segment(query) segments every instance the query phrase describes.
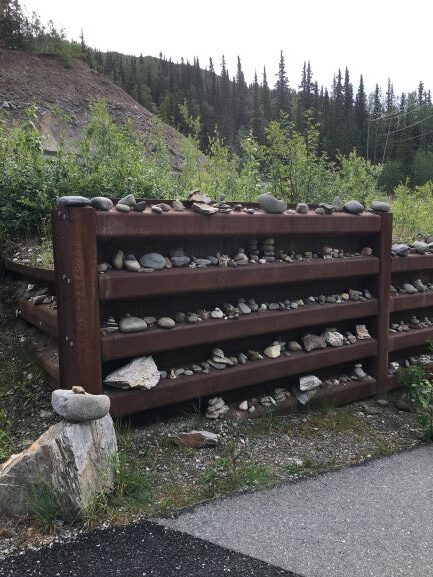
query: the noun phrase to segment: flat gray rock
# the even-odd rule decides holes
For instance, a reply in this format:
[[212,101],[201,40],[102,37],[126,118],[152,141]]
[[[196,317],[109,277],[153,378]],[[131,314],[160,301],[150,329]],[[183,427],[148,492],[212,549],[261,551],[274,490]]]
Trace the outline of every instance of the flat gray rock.
[[387,203],[382,201],[373,201],[370,206],[373,211],[378,212],[390,212],[391,208],[390,204]]
[[158,319],[157,324],[160,328],[170,329],[174,328],[176,324],[174,320],[172,318],[168,317],[162,317]]
[[338,212],[342,212],[344,209],[344,203],[339,196],[335,196],[332,202],[332,206],[333,206],[335,211]]
[[104,395],[98,395],[75,393],[71,390],[57,389],[52,392],[51,403],[54,411],[65,420],[73,422],[85,422],[100,419],[107,415],[110,408],[110,400],[108,396]]
[[302,341],[304,345],[305,350],[308,352],[313,351],[311,350],[326,348],[327,344],[325,338],[322,336],[311,334],[307,334],[302,337]]
[[191,258],[185,255],[184,255],[182,256],[174,256],[170,258],[170,260],[174,267],[179,268],[187,266],[190,262]]
[[400,244],[396,243],[392,245],[391,250],[393,256],[399,256],[403,257],[408,256],[409,252],[409,247],[407,244],[403,243]]
[[136,212],[144,212],[146,208],[146,201],[139,201],[141,202],[137,202],[133,207],[133,210]]
[[302,214],[307,214],[309,210],[309,208],[308,204],[304,203],[298,203],[295,210],[296,210],[297,213]]
[[356,200],[352,200],[347,202],[344,205],[344,210],[349,213],[354,214],[361,214],[364,210],[364,206]]
[[87,198],[82,196],[65,196],[57,198],[57,204],[68,207],[82,207],[90,205],[91,201]]
[[215,214],[219,212],[219,208],[211,206],[203,202],[194,202],[192,205],[192,209],[197,213],[210,216]]
[[164,256],[158,253],[147,253],[140,257],[139,261],[142,267],[147,268],[151,268],[155,270],[160,270],[164,269],[166,265],[166,261]]
[[131,207],[128,205],[122,203],[118,203],[116,206],[116,210],[123,213],[128,213],[131,211]]
[[129,316],[130,317],[125,317],[120,320],[119,324],[119,328],[120,332],[128,333],[133,332],[137,332],[145,330],[148,328],[147,322],[143,319],[139,317]]
[[418,254],[425,254],[429,248],[429,247],[428,243],[421,241],[416,241],[412,243],[412,246]]
[[180,446],[184,446],[194,448],[199,448],[210,447],[218,445],[219,441],[219,435],[205,430],[198,431],[183,432],[175,434],[171,438],[174,443]]
[[258,197],[257,201],[262,209],[267,213],[276,214],[281,214],[287,210],[287,203],[274,197],[273,195],[265,193],[267,194],[262,194]]
[[93,197],[90,202],[91,206],[97,210],[104,211],[109,211],[112,207],[113,209],[113,203],[110,198],[102,197]]
[[137,203],[133,194],[129,194],[119,200],[117,204],[126,205],[132,208]]
[[155,387],[158,383],[160,379],[160,373],[152,357],[143,356],[135,359],[122,367],[112,372],[104,379],[104,383],[115,388],[128,389],[149,389]]

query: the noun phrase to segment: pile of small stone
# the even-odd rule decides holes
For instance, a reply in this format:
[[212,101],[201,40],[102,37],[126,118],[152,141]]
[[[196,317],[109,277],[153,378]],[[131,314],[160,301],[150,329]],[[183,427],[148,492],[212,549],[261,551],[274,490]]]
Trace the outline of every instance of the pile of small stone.
[[199,309],[187,312],[178,312],[171,316],[165,316],[158,319],[152,316],[139,317],[127,314],[118,322],[111,316],[103,323],[101,330],[103,334],[119,331],[127,333],[143,331],[154,326],[167,329],[173,328],[178,324],[194,324],[211,319],[235,320],[242,316],[257,312],[295,310],[308,305],[317,304],[321,305],[328,304],[341,304],[350,300],[355,301],[366,301],[371,299],[372,295],[368,289],[363,290],[349,289],[348,291],[340,294],[312,296],[302,299],[265,302],[258,302],[253,298],[247,299],[240,297],[235,304],[225,303],[212,309]]
[[433,290],[433,283],[429,282],[424,282],[420,279],[416,279],[413,283],[405,282],[400,286],[390,285],[390,292],[396,294],[394,293],[405,294],[415,294],[421,292],[428,292]]
[[433,321],[426,316],[422,320],[418,319],[416,315],[414,315],[407,321],[403,320],[396,322],[392,322],[390,325],[389,332],[391,333],[406,332],[412,329],[428,328],[433,326]]
[[392,256],[396,256],[405,257],[411,254],[429,254],[433,253],[433,243],[430,238],[430,242],[423,241],[419,240],[414,242],[410,244],[404,243],[396,243],[392,244],[391,251]]
[[55,296],[49,294],[49,291],[47,287],[40,288],[33,284],[28,284],[26,291],[23,296],[24,299],[30,302],[35,305],[45,305],[52,310],[57,309],[57,301]]
[[260,256],[260,251],[258,248],[258,240],[256,239],[250,239],[248,242],[248,251],[249,257],[252,262],[256,262],[259,260]]
[[428,365],[433,364],[433,354],[426,354],[428,353],[417,356],[412,356],[406,359],[404,359],[398,362],[396,361],[389,363],[388,370],[388,374],[392,375],[398,372],[403,368],[408,368],[414,365]]
[[260,399],[254,398],[250,400],[244,400],[238,406],[238,410],[252,413],[258,404],[270,408],[277,406],[289,399],[296,398],[301,405],[306,405],[316,393],[319,388],[330,388],[371,377],[364,371],[362,363],[355,363],[353,370],[350,374],[343,374],[337,377],[329,378],[322,380],[315,375],[310,375],[300,376],[297,384],[290,385],[290,389],[281,387],[276,388],[272,394],[264,395]]
[[[229,214],[234,211],[238,212],[242,211],[248,214],[254,214],[255,209],[245,207],[241,204],[232,205],[225,202],[222,195],[218,201],[214,201],[208,196],[199,190],[193,190],[188,195],[188,200],[193,211],[208,216],[218,213],[223,214]],[[284,213],[291,214],[308,214],[310,208],[304,203],[299,203],[295,210],[289,209],[286,202],[278,199],[270,193],[260,194],[256,201],[264,212],[272,214],[280,214]],[[113,207],[113,202],[108,197],[95,197],[91,199],[80,196],[65,196],[57,199],[57,204],[71,207],[90,206],[101,211],[110,211]],[[345,203],[337,196],[332,203],[320,203],[315,210],[316,214],[327,215],[343,211],[353,214],[361,214],[366,208],[356,200],[351,200]],[[132,211],[139,212],[145,212],[147,205],[147,201],[136,201],[134,194],[128,194],[117,201],[115,208],[118,212],[127,213]],[[151,213],[162,214],[171,210],[184,211],[185,207],[181,201],[177,200],[171,204],[163,202],[151,205]],[[380,201],[373,201],[369,210],[377,213],[390,212],[390,204]]]
[[156,252],[146,253],[138,258],[133,254],[126,254],[121,249],[115,253],[110,263],[102,262],[97,265],[98,272],[104,273],[111,269],[118,270],[126,270],[130,272],[151,272],[165,269],[186,267],[193,268],[207,268],[211,266],[232,267],[244,266],[250,263],[257,263],[264,264],[278,262],[290,263],[313,259],[329,259],[359,256],[370,256],[374,253],[371,247],[363,247],[361,252],[350,253],[341,249],[324,246],[318,252],[306,251],[302,254],[291,251],[287,252],[282,249],[276,250],[274,238],[266,238],[261,240],[259,250],[257,239],[251,239],[248,243],[248,251],[241,247],[233,257],[219,252],[214,255],[206,255],[205,257],[187,256],[183,248],[179,247],[171,250],[168,257]]
[[230,409],[228,405],[227,406],[222,397],[216,397],[209,399],[207,408],[206,413],[206,417],[209,419],[217,419],[226,414]]
[[258,261],[262,263],[262,261],[270,263],[276,261],[275,254],[275,240],[272,238],[266,238],[261,241],[260,245],[261,257]]
[[329,346],[334,347],[339,347],[345,345],[353,344],[358,341],[371,338],[366,325],[356,325],[355,331],[356,335],[347,330],[343,335],[334,328],[328,328],[321,335],[307,334],[302,337],[302,345],[297,341],[293,340],[286,342],[280,339],[276,339],[262,351],[250,349],[245,352],[241,352],[234,355],[226,355],[221,348],[215,347],[212,351],[210,358],[204,361],[198,361],[190,365],[177,368],[172,368],[166,371],[161,371],[161,379],[175,379],[182,376],[191,376],[198,373],[203,374],[207,374],[211,370],[223,370],[240,364],[244,365],[248,362],[254,362],[262,360],[265,358],[272,359],[277,359],[283,354],[287,356],[294,352],[310,352],[317,349],[322,349]]

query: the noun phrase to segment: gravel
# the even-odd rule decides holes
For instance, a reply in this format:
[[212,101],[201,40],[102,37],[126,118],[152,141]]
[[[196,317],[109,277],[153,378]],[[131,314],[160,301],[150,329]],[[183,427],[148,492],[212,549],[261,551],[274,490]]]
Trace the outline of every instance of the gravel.
[[126,527],[97,530],[79,536],[74,542],[58,543],[28,551],[21,555],[14,555],[0,562],[0,574],[5,577],[57,577],[64,575],[75,577],[117,577],[122,574],[131,577],[210,577],[227,575],[234,577],[300,577],[293,573],[176,531],[164,528],[148,521],[143,521]]

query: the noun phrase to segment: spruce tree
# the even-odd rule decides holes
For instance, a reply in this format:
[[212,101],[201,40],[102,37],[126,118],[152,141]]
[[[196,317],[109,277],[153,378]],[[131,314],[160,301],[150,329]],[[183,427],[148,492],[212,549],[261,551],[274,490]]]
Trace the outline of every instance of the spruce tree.
[[368,155],[367,146],[367,128],[368,120],[367,99],[364,87],[363,75],[361,75],[358,89],[355,101],[355,121],[357,129],[357,146],[359,154],[366,156]]
[[261,104],[260,93],[260,89],[257,76],[257,72],[255,70],[254,81],[252,87],[252,116],[250,125],[254,136],[258,139],[256,140],[262,141],[263,135],[263,116]]
[[263,68],[262,89],[262,98],[263,112],[265,126],[272,118],[271,101],[271,97],[270,90],[268,85],[267,78],[266,67]]
[[18,0],[1,0],[0,11],[0,39],[4,44],[5,47],[11,49],[23,49],[24,38],[23,29],[25,23],[25,19]]
[[234,113],[234,119],[235,125],[234,130],[236,133],[241,129],[245,127],[247,123],[247,96],[248,90],[242,68],[240,57],[238,55],[237,60],[237,69],[236,78],[234,84],[234,104],[235,108]]
[[277,76],[277,80],[275,86],[275,104],[276,116],[278,116],[280,112],[290,115],[290,99],[289,84],[285,68],[285,62],[284,58],[283,51],[280,51],[280,57]]

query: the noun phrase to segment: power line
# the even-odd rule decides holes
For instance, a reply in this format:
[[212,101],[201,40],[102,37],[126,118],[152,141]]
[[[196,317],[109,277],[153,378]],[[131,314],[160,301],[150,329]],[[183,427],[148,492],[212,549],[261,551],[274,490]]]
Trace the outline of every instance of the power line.
[[433,133],[433,129],[431,130],[430,130],[421,134],[422,135],[414,135],[414,136],[403,139],[397,140],[398,141],[393,141],[393,145],[403,142],[416,139],[417,138],[423,137],[429,134]]
[[383,115],[375,117],[373,115],[372,120],[373,121],[379,121],[383,119],[387,120],[396,117],[401,116],[408,113],[408,112],[412,112],[416,109],[421,109],[426,104],[422,104],[414,103],[412,107],[407,106],[402,110],[394,110],[388,113],[388,112],[383,114]]
[[377,135],[378,137],[387,136],[394,134],[403,130],[405,130],[411,128],[420,124],[431,118],[433,118],[433,114],[426,116],[426,117],[415,122],[409,125],[405,126],[402,127],[390,132],[384,133]]

